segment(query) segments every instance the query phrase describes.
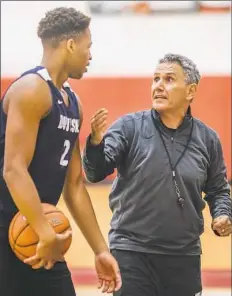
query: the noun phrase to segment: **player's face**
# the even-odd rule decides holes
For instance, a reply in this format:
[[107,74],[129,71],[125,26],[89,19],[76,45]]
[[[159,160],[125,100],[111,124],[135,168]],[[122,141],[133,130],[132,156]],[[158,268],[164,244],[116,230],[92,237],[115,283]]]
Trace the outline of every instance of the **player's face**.
[[152,88],[152,97],[153,107],[157,112],[173,111],[181,109],[187,105],[192,98],[189,93],[189,89],[190,85],[187,85],[185,79],[186,78],[182,68],[179,64],[173,63],[160,63],[156,68],[153,79]]
[[67,45],[72,47],[70,51],[69,49],[68,60],[68,70],[69,76],[70,78],[79,79],[82,77],[85,72],[87,72],[87,68],[89,65],[90,61],[92,58],[90,50],[91,44],[92,44],[90,30],[86,29],[82,34],[75,39],[77,40],[72,40],[73,43]]

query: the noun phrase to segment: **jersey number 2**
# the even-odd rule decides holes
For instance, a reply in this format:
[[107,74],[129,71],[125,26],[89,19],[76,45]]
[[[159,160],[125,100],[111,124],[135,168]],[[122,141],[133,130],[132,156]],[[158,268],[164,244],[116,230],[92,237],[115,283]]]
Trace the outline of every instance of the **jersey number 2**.
[[70,147],[70,142],[69,140],[65,140],[64,144],[64,148],[65,148],[60,160],[60,165],[63,166],[67,166],[68,164],[68,160],[64,158],[67,156],[67,155],[69,151]]

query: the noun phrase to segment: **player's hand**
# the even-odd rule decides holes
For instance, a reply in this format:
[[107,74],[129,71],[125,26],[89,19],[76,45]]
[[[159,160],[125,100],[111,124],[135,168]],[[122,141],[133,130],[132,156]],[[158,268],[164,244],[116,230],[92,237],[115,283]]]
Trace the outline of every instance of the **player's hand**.
[[37,246],[36,253],[35,255],[31,257],[24,260],[24,263],[31,265],[33,269],[38,269],[43,267],[47,269],[48,269],[52,268],[55,262],[60,261],[64,261],[64,257],[62,253],[62,247],[65,242],[72,234],[71,230],[69,230],[64,233],[60,234],[55,234],[53,238],[49,237],[46,239],[40,240]]
[[98,289],[102,288],[102,292],[105,293],[105,292],[110,293],[117,291],[121,288],[122,282],[119,267],[117,262],[113,256],[109,251],[105,251],[95,256],[95,265],[97,274],[98,282]]
[[232,232],[232,225],[231,221],[229,217],[225,215],[221,215],[213,220],[212,225],[212,229],[217,232],[220,236],[229,236]]
[[107,124],[107,120],[108,112],[105,108],[98,110],[93,116],[91,119],[91,143],[94,145],[98,145],[102,141]]

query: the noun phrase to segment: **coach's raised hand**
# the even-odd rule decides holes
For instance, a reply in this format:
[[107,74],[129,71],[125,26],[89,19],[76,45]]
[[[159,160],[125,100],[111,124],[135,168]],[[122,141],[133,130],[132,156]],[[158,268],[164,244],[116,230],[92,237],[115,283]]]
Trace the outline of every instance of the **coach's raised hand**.
[[108,111],[104,108],[102,108],[95,113],[91,119],[91,130],[92,128],[91,135],[91,142],[93,145],[97,145],[100,144],[103,138],[105,130],[106,130],[107,123]]

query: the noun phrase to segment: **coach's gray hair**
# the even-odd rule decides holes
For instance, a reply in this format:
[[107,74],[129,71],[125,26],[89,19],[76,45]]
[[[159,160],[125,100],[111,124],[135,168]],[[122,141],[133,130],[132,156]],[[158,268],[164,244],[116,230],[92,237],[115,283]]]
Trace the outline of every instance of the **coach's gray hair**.
[[181,55],[168,53],[163,58],[159,60],[159,63],[175,63],[179,64],[182,68],[185,74],[186,78],[186,83],[189,84],[195,83],[198,84],[200,80],[201,76],[197,68],[197,67],[193,61],[186,57]]

